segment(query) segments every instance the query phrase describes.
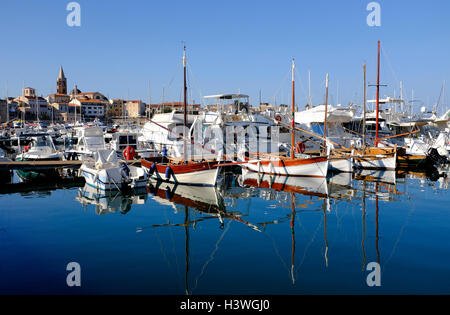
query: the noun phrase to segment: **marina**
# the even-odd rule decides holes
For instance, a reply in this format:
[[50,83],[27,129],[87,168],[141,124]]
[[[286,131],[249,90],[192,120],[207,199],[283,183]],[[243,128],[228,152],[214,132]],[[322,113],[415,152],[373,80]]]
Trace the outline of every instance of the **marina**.
[[46,0],[35,2],[1,1],[0,28],[5,30],[0,63],[0,296],[22,295],[143,295],[147,309],[169,311],[277,311],[284,305],[297,310],[303,294],[308,301],[311,295],[450,295],[450,115],[448,85],[450,45],[445,40],[450,4],[443,0],[406,5],[391,1],[310,2],[300,1],[146,1],[124,2],[70,1],[59,5]]

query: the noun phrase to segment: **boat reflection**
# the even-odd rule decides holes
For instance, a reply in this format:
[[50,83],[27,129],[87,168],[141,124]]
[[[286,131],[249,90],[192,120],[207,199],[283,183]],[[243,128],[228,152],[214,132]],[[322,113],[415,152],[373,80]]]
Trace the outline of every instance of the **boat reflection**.
[[88,205],[95,205],[95,213],[98,215],[102,215],[110,213],[115,213],[119,212],[126,215],[131,209],[132,205],[139,204],[145,204],[147,197],[147,191],[145,188],[133,191],[133,194],[124,194],[119,191],[100,191],[93,187],[87,184],[78,190],[78,195],[76,198],[82,205],[85,210]]

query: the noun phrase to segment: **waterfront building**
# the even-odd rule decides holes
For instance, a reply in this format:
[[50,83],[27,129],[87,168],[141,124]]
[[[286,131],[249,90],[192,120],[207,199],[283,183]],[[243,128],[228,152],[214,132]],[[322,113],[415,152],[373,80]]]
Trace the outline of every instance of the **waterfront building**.
[[140,100],[128,100],[124,102],[124,116],[130,118],[137,118],[145,115],[146,109],[146,104],[144,103]]
[[124,115],[123,108],[124,104],[124,100],[122,99],[111,99],[106,106],[105,111],[105,116],[108,118],[117,117],[121,117]]
[[22,89],[22,95],[13,100],[18,103],[19,110],[24,114],[26,119],[50,119],[50,112],[47,100],[42,97],[37,95],[35,89],[30,87],[27,87]]
[[105,114],[105,107],[108,102],[103,100],[95,99],[78,99],[76,98],[69,102],[69,108],[71,113],[77,107],[77,114],[81,114],[82,118],[86,120],[92,120],[96,118],[104,118]]
[[[155,113],[164,113],[171,112],[174,110],[183,110],[184,103],[182,102],[163,102],[165,103],[154,104],[150,104],[149,107],[150,112],[154,114]],[[199,110],[202,108],[201,104],[188,104],[187,107],[188,111]]]

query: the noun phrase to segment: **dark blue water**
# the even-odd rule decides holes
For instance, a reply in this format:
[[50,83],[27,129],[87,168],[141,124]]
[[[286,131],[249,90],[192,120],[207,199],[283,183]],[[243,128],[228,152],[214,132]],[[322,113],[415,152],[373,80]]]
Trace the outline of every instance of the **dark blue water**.
[[[326,181],[307,184],[303,181],[282,183],[266,178],[259,179],[228,176],[217,190],[153,185],[136,196],[111,195],[103,199],[85,187],[26,193],[0,194],[0,293],[115,294],[263,294],[359,293],[364,294],[418,293],[431,294],[450,294],[450,197],[447,177],[434,182],[424,177],[401,174],[364,174],[350,179],[343,176]],[[81,287],[69,287],[66,282],[68,262],[78,262],[81,268]],[[370,272],[365,269],[370,262],[379,262],[381,269],[381,287],[368,287],[366,280]]]

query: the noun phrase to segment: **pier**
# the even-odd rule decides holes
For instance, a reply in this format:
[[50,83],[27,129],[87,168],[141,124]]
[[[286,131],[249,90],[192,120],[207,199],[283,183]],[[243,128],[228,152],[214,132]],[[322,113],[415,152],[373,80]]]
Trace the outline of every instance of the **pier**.
[[[0,161],[0,170],[22,170],[26,171],[41,170],[63,168],[68,168],[77,169],[82,165],[83,161],[81,160],[59,160],[55,161]],[[140,160],[130,160],[125,162],[130,165],[140,166]]]

